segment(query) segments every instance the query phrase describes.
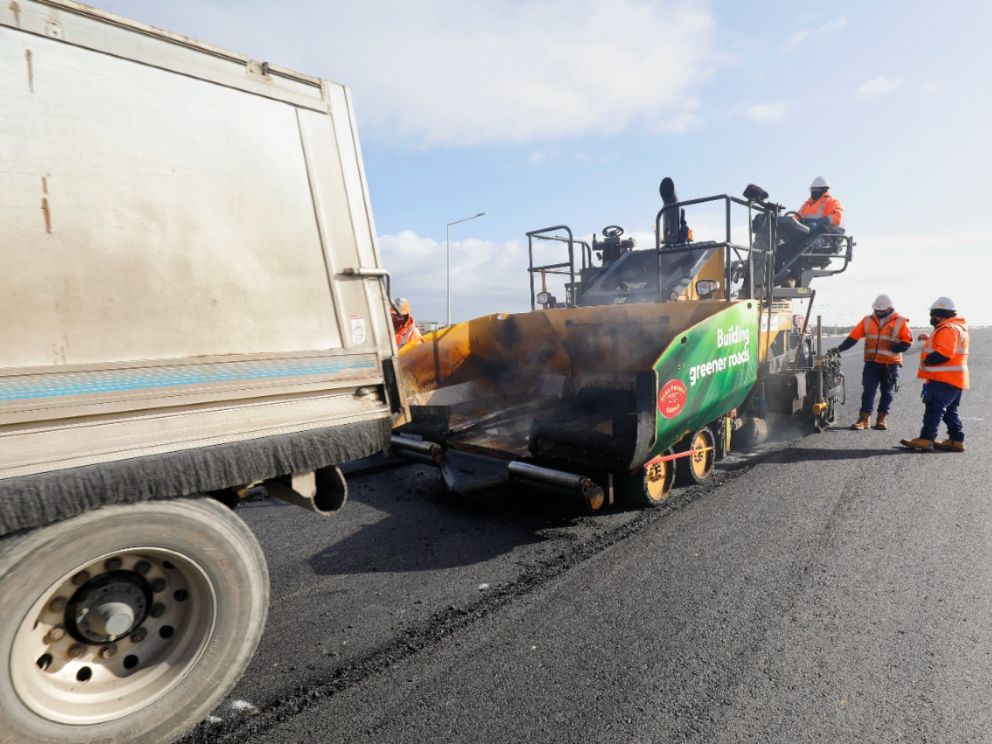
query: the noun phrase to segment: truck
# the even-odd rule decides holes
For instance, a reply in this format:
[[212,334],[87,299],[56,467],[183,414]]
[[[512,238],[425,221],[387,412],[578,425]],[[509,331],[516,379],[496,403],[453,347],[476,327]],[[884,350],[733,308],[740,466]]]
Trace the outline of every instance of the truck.
[[265,556],[234,507],[259,490],[319,515],[331,515],[347,501],[347,484],[338,465],[382,451],[409,413],[400,387],[389,307],[389,274],[381,267],[351,97],[346,87],[64,0],[14,0],[0,7],[0,407],[0,736],[4,744],[171,742],[201,720],[228,693],[252,657],[265,625],[269,591]]
[[[837,226],[798,219],[753,183],[739,195],[726,193],[680,201],[671,178],[663,178],[659,187],[662,204],[654,219],[654,244],[639,249],[620,225],[609,225],[589,241],[579,239],[572,228],[562,223],[528,232],[530,312],[486,315],[423,336],[400,349],[401,379],[411,405],[412,421],[398,429],[390,448],[396,455],[438,465],[447,489],[458,495],[497,494],[509,486],[575,497],[590,513],[620,501],[635,509],[664,504],[675,482],[701,483],[731,447],[748,448],[768,437],[768,420],[788,421],[805,432],[829,428],[845,389],[838,356],[823,353],[821,336],[808,330],[815,293],[812,281],[844,272],[853,258],[854,238]],[[725,222],[719,235],[696,241],[686,217],[687,210],[717,208]],[[806,304],[801,326],[795,328],[793,306]]]

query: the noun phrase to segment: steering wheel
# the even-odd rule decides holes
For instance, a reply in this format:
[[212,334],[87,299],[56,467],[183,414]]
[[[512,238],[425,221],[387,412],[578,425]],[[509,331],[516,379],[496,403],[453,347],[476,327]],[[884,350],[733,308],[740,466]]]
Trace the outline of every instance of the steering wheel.
[[602,235],[607,238],[617,238],[623,235],[625,231],[621,226],[617,225],[610,225],[603,228]]

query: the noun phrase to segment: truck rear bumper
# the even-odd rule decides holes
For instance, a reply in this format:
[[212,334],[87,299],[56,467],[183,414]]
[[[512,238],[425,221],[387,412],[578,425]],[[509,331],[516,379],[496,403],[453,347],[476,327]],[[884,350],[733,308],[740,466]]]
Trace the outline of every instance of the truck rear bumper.
[[390,417],[384,416],[327,427],[95,464],[23,476],[0,479],[0,535],[53,523],[101,506],[170,498],[225,489],[289,474],[304,472],[357,459],[382,451],[388,446],[391,430]]

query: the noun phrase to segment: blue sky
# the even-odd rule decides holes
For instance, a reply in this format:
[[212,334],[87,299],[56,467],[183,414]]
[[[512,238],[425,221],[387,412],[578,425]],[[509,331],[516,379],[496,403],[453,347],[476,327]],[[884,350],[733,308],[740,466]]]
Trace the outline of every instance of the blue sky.
[[[848,273],[820,281],[818,301],[826,320],[848,323],[864,315],[876,293],[887,292],[913,321],[925,322],[927,305],[938,295],[951,295],[973,323],[992,323],[992,298],[986,273],[992,266],[992,234],[986,204],[992,157],[992,101],[987,44],[992,2],[873,2],[800,5],[781,2],[643,2],[639,0],[508,2],[257,2],[253,0],[92,0],[99,7],[282,65],[349,84],[355,100],[381,251],[399,292],[409,298],[419,319],[444,318],[444,223],[482,210],[488,216],[452,228],[453,314],[456,321],[488,312],[522,310],[527,304],[525,230],[565,222],[585,236],[613,222],[646,240],[658,207],[657,184],[665,174],[674,177],[682,197],[741,190],[750,181],[763,185],[775,199],[798,207],[813,176],[826,175],[846,208],[846,225],[859,242]],[[702,239],[714,216],[689,213]]]

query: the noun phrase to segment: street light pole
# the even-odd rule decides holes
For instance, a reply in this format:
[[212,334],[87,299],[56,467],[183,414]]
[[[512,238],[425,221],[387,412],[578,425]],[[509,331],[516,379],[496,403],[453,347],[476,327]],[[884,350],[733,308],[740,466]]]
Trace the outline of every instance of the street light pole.
[[450,226],[485,216],[486,212],[480,212],[474,215],[446,223],[446,314],[447,318],[446,327],[451,327],[451,302],[450,247]]

